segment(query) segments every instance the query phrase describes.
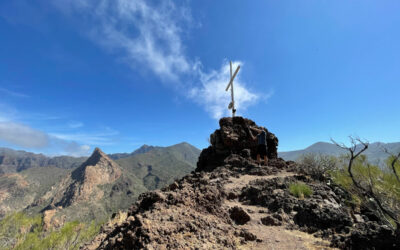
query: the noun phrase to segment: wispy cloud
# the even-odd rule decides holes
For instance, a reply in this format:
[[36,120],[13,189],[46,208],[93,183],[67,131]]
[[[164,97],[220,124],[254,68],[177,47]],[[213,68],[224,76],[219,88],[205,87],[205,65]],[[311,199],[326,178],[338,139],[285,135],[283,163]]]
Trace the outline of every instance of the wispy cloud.
[[87,156],[90,152],[91,148],[89,145],[83,144],[83,145],[78,143],[74,141],[68,141],[64,140],[54,137],[49,137],[51,138],[49,147],[55,148],[59,150],[56,151],[56,155],[67,155],[79,157],[77,156]]
[[85,125],[81,122],[77,121],[72,121],[68,123],[69,128],[74,129],[83,127]]
[[[84,33],[90,34],[91,39],[105,48],[114,52],[136,70],[144,65],[161,79],[165,81],[173,82],[172,87],[181,82],[186,82],[189,77],[191,84],[179,84],[179,90],[208,111],[212,117],[219,119],[222,115],[226,115],[229,102],[230,94],[223,89],[229,80],[229,71],[226,61],[220,70],[212,70],[208,73],[203,72],[200,61],[189,58],[186,54],[183,40],[185,33],[194,23],[190,9],[186,6],[177,6],[175,1],[168,0],[159,2],[158,6],[144,0],[109,0],[97,1],[83,0],[79,1],[69,0],[58,0],[54,2],[58,8],[69,15],[78,18],[84,17],[84,26],[89,30]],[[236,102],[242,112],[249,106],[256,103],[260,99],[258,94],[251,92],[245,83],[238,78],[235,85]]]
[[9,143],[28,148],[43,148],[49,144],[49,136],[44,133],[38,130],[36,130],[30,127],[25,125],[12,122],[0,122],[0,140],[3,140]]
[[16,109],[12,107],[11,106],[4,103],[0,102],[0,122],[5,122],[15,120],[18,115],[16,114],[18,113]]
[[80,156],[89,154],[90,147],[89,145],[77,143],[77,142],[56,137],[52,135],[36,129],[24,124],[13,122],[0,122],[0,142],[3,141],[9,144],[19,147],[30,150],[34,150],[38,149],[42,150],[46,150],[46,148],[50,148],[52,152],[56,152],[57,155],[66,154],[74,156]]
[[117,133],[119,132],[106,132],[102,131],[104,132],[88,133],[48,133],[52,136],[59,139],[69,141],[75,141],[87,144],[94,145],[102,146],[106,145],[110,145],[114,144],[114,142],[113,137],[119,134]]
[[[229,115],[230,111],[228,110],[228,106],[231,101],[230,89],[227,93],[226,88],[230,78],[230,67],[228,62],[225,62],[219,70],[208,73],[200,72],[200,77],[201,85],[190,90],[189,95],[191,98],[201,105],[211,114],[213,118],[218,119],[225,115]],[[256,94],[247,89],[245,84],[241,80],[239,75],[235,78],[234,85],[235,105],[240,108],[237,112],[242,112],[249,106],[257,102],[260,97]],[[242,62],[232,62],[234,71],[239,64],[243,66]]]
[[190,25],[191,16],[186,8],[176,7],[173,1],[162,1],[156,6],[150,6],[150,2],[143,0],[109,0],[97,1],[83,0],[79,1],[69,0],[59,0],[54,2],[58,8],[71,15],[77,14],[87,17],[90,32],[87,32],[95,42],[109,49],[122,56],[131,66],[136,68],[141,65],[145,65],[156,74],[163,78],[170,80],[177,80],[178,76],[183,73],[187,73],[191,68],[191,64],[186,57],[184,51],[181,38],[181,34],[183,31],[183,25]]
[[[120,132],[108,127],[101,127],[88,133],[80,130],[83,125],[83,122],[71,121],[69,124],[65,122],[63,127],[59,126],[47,128],[46,131],[30,126],[28,120],[37,121],[30,116],[19,111],[8,105],[0,103],[0,143],[21,148],[27,150],[33,150],[46,153],[47,152],[53,155],[60,155],[65,154],[75,156],[89,155],[91,147],[110,145],[114,144],[117,136]],[[53,117],[42,113],[39,120],[47,120]],[[76,131],[67,133],[54,133],[50,130],[61,131]]]
[[26,98],[30,96],[27,95],[19,92],[13,91],[5,88],[1,88],[0,86],[0,92],[7,95],[15,97]]

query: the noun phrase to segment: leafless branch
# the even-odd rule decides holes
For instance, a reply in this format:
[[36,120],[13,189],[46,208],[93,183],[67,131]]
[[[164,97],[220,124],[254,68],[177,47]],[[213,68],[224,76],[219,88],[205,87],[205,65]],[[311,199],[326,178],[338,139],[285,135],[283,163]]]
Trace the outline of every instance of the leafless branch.
[[[343,143],[338,143],[332,139],[331,140],[334,144],[341,148],[346,150],[350,153],[350,157],[348,165],[348,172],[350,176],[355,187],[366,197],[372,198],[376,203],[382,212],[398,223],[397,215],[385,207],[380,200],[376,195],[373,190],[371,185],[369,189],[364,188],[355,178],[353,174],[352,169],[353,163],[355,159],[368,149],[369,143],[358,138],[356,138],[349,136],[351,145],[347,146]],[[357,150],[357,141],[362,147],[360,150]],[[372,181],[368,184],[372,185]],[[371,180],[371,175],[370,178]]]
[[371,165],[369,164],[367,164],[368,173],[369,187],[370,192],[373,192],[374,181],[373,180],[371,172]]
[[[366,140],[365,142],[358,138],[353,138],[355,137],[349,136],[351,145],[347,146],[343,143],[339,143],[331,139],[332,142],[339,147],[346,150],[350,152],[350,157],[348,167],[348,172],[355,186],[360,189],[363,189],[359,183],[355,180],[352,170],[353,163],[356,158],[366,150],[368,149],[369,144]],[[362,149],[357,152],[357,142],[358,142],[363,146]]]
[[400,178],[395,167],[396,163],[399,161],[400,157],[400,151],[397,155],[391,152],[386,148],[385,147],[381,147],[385,153],[389,155],[392,159],[390,165],[391,163],[391,167],[394,174],[398,182],[400,182]]

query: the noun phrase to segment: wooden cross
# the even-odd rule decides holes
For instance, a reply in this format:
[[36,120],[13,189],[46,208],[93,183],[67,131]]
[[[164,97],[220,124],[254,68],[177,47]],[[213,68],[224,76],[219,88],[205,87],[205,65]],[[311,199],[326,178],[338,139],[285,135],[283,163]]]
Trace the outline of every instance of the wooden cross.
[[234,117],[236,112],[234,98],[234,94],[233,81],[237,74],[240,68],[240,66],[239,64],[233,75],[232,74],[232,63],[230,60],[230,80],[226,88],[226,90],[227,92],[230,87],[231,89],[231,101],[228,107],[228,109],[232,109],[232,117]]

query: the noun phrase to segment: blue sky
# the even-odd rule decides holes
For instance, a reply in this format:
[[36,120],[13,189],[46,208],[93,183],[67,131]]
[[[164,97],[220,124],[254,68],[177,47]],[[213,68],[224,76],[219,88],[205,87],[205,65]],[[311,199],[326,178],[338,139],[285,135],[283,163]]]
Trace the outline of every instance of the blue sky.
[[228,66],[229,59],[242,66],[235,83],[238,113],[255,121],[277,135],[280,140],[280,151],[300,149],[319,141],[336,140],[346,142],[349,135],[356,135],[371,141],[393,142],[400,141],[399,95],[400,91],[400,1],[240,1],[236,0],[224,1],[165,1],[123,0],[83,1],[65,0],[43,1],[14,0],[0,2],[0,146],[48,154],[88,155],[96,145],[108,153],[132,151],[143,144],[166,146],[186,141],[202,149],[208,145],[207,138],[218,126],[218,118],[229,115],[228,107],[230,95],[223,90],[229,79]]

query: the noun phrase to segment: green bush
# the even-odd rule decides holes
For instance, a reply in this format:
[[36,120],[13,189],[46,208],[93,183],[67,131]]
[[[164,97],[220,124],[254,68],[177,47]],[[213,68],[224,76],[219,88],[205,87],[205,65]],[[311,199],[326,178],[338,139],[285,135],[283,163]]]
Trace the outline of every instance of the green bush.
[[21,212],[11,214],[0,221],[0,249],[51,249],[79,249],[79,246],[86,242],[91,240],[99,231],[101,224],[93,221],[89,224],[82,223],[77,221],[67,222],[61,228],[48,231],[43,231],[43,221],[41,215],[31,217]]
[[[386,168],[375,165],[369,163],[365,155],[361,155],[355,159],[352,166],[352,173],[356,181],[363,189],[372,191],[384,206],[398,216],[400,213],[400,183],[396,178],[390,164],[393,158],[388,158],[386,162],[387,164]],[[344,164],[337,169],[329,172],[329,174],[334,182],[342,187],[351,194],[352,198],[349,202],[358,207],[362,205],[366,206],[370,206],[370,200],[365,197],[362,192],[353,182],[348,172],[348,160],[343,162]],[[400,170],[400,167],[396,163],[395,167],[396,169]],[[388,216],[386,219],[390,219]]]
[[312,192],[311,188],[306,184],[301,182],[296,182],[298,183],[294,183],[290,184],[289,189],[290,193],[295,196],[299,198],[302,197],[307,197],[311,196]]
[[0,249],[6,249],[13,248],[15,245],[24,240],[26,235],[30,233],[33,234],[37,234],[43,230],[42,225],[42,219],[41,214],[33,217],[28,216],[21,212],[17,212],[9,215],[4,218],[0,221]]
[[300,157],[297,161],[299,164],[299,169],[301,173],[308,175],[317,180],[324,180],[326,176],[330,171],[334,171],[338,167],[339,163],[339,159],[333,156],[325,155],[321,154],[309,153],[310,154],[305,154]]

